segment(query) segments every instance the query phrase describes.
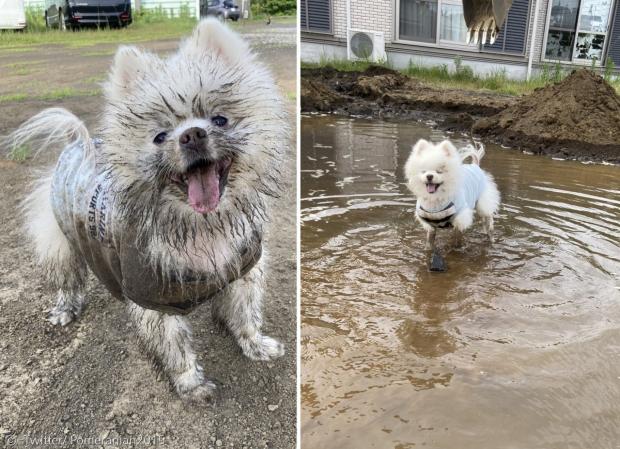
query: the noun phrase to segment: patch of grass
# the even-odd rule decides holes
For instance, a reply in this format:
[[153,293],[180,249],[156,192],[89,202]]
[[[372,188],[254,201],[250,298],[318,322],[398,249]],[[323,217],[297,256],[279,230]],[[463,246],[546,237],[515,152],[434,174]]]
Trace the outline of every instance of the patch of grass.
[[4,66],[5,68],[10,69],[19,69],[28,66],[44,63],[46,61],[42,60],[37,60],[33,61],[27,61],[17,62],[6,64]]
[[101,93],[100,89],[83,90],[79,90],[69,87],[65,87],[51,90],[43,93],[43,94],[35,96],[34,98],[42,100],[58,100],[71,97],[86,96],[92,96],[97,95]]
[[[464,64],[458,56],[454,61],[454,67],[452,71],[446,64],[430,67],[423,66],[410,61],[408,68],[399,71],[404,74],[435,87],[442,88],[470,90],[485,90],[510,95],[520,95],[530,93],[536,89],[560,81],[570,73],[570,69],[565,70],[560,63],[543,65],[535,76],[531,77],[530,81],[509,79],[505,69],[499,69],[487,75],[477,75],[471,67]],[[312,63],[302,62],[301,68],[310,68],[331,67],[341,71],[363,71],[372,65],[377,65],[366,61],[357,61],[321,59],[318,63]],[[604,76],[609,83],[620,93],[620,79],[611,75],[613,67],[606,68]],[[381,65],[391,68],[391,64],[386,63]]]
[[82,80],[82,82],[87,83],[99,83],[105,80],[108,77],[105,75],[97,75],[95,76],[89,77]]
[[117,49],[111,49],[107,50],[104,50],[88,52],[83,52],[79,54],[82,56],[111,56],[115,54],[116,50]]
[[0,33],[0,55],[12,53],[17,53],[32,52],[36,50],[37,49],[33,47],[15,46],[10,46],[3,48],[2,43],[3,36],[7,35],[4,33]]
[[39,72],[41,70],[35,69],[23,68],[19,68],[12,71],[11,74],[21,76],[29,75],[33,73]]
[[172,17],[162,9],[156,10],[146,10],[142,13],[134,15],[134,22],[126,28],[116,29],[103,28],[99,29],[91,28],[65,32],[55,29],[46,30],[44,22],[44,14],[42,10],[28,9],[29,25],[26,31],[19,33],[0,33],[0,52],[11,52],[32,51],[32,46],[55,44],[60,44],[75,48],[92,46],[99,44],[112,44],[131,43],[165,39],[176,39],[189,33],[196,24],[195,18],[189,16],[189,10],[181,8],[180,16]]
[[22,101],[28,98],[28,95],[24,93],[14,93],[12,94],[0,95],[0,103],[14,102],[21,101]]
[[22,162],[26,160],[30,156],[31,152],[31,148],[29,146],[23,145],[21,146],[12,148],[7,157],[9,159],[18,162]]
[[[23,32],[0,33],[0,52],[13,52],[32,51],[32,46],[58,44],[74,48],[86,47],[101,44],[115,44],[136,43],[154,40],[171,39],[177,39],[190,33],[196,24],[196,19],[190,15],[189,6],[183,4],[175,17],[171,16],[171,12],[162,8],[152,9],[144,9],[139,13],[134,13],[132,25],[119,29],[100,28],[102,29],[89,28],[72,31],[61,31],[57,29],[46,29],[43,9],[27,8],[28,28]],[[273,20],[279,23],[292,23],[296,21],[296,16],[284,16]],[[229,22],[232,28],[242,27],[243,23],[239,22]],[[113,54],[114,50],[106,51],[104,55]],[[101,55],[101,51],[97,51],[92,55]]]
[[27,28],[26,32],[42,32],[46,30],[45,17],[45,13],[43,8],[33,7],[26,7],[26,18]]
[[101,94],[101,89],[91,89],[79,90],[68,87],[62,88],[54,89],[38,94],[17,93],[4,95],[0,95],[0,104],[4,103],[25,101],[26,100],[59,100],[73,97],[96,96]]

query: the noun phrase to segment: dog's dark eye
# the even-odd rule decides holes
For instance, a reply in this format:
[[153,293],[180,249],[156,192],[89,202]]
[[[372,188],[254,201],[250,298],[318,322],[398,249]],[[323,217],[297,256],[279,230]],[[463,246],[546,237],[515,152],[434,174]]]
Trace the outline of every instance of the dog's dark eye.
[[227,118],[220,115],[218,115],[211,118],[212,123],[216,126],[221,127],[225,126],[228,122],[228,120]]
[[162,132],[157,135],[156,136],[153,141],[156,144],[161,144],[166,140],[167,134],[166,132]]

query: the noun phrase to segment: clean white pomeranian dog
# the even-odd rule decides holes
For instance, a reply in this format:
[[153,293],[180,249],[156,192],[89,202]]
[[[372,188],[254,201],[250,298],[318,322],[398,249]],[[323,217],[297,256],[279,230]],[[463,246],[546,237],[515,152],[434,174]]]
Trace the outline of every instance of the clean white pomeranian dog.
[[283,102],[272,76],[258,61],[242,38],[215,19],[200,21],[192,36],[183,42],[178,51],[165,59],[130,46],[119,47],[105,89],[105,105],[100,128],[93,137],[79,119],[65,109],[48,109],[35,116],[8,137],[14,147],[36,143],[39,150],[47,150],[54,144],[67,144],[49,176],[41,176],[32,194],[24,202],[27,229],[45,273],[58,292],[58,299],[48,318],[53,324],[65,326],[80,315],[86,303],[85,286],[89,268],[113,296],[126,302],[129,314],[148,353],[167,374],[178,394],[186,400],[202,400],[213,395],[216,385],[205,377],[192,346],[191,328],[185,315],[203,302],[211,303],[213,317],[228,328],[245,355],[253,360],[271,360],[284,354],[283,344],[261,333],[265,258],[262,254],[263,228],[268,217],[268,200],[278,195],[285,181],[282,168],[290,138]]
[[[435,145],[422,139],[415,144],[405,165],[404,171],[408,187],[417,198],[416,209],[416,217],[427,232],[426,249],[434,250],[436,230],[440,228],[454,228],[454,240],[456,245],[461,244],[463,232],[473,225],[474,210],[480,215],[486,233],[492,242],[493,237],[494,215],[500,206],[500,194],[491,175],[479,167],[480,162],[484,155],[484,149],[481,145],[476,149],[470,146],[461,151],[457,150],[451,142],[447,140]],[[462,162],[469,158],[473,159],[471,165]]]

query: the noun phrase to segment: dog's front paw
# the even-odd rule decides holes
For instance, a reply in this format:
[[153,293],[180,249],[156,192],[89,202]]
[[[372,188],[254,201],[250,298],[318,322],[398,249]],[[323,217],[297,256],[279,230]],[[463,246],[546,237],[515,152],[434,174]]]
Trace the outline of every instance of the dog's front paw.
[[215,394],[216,389],[216,385],[211,381],[205,380],[202,384],[195,386],[191,389],[187,390],[181,390],[177,389],[179,396],[183,401],[190,403],[198,403],[207,401],[213,398]]
[[48,314],[47,319],[51,324],[65,326],[77,318],[77,314],[70,310],[54,308]]
[[245,356],[255,361],[268,361],[283,356],[285,352],[283,344],[273,338],[259,334],[253,339],[245,339],[240,345]]
[[183,401],[191,403],[197,403],[206,401],[212,398],[215,394],[217,388],[215,384],[204,377],[201,373],[196,370],[189,370],[175,379],[175,387],[179,396]]

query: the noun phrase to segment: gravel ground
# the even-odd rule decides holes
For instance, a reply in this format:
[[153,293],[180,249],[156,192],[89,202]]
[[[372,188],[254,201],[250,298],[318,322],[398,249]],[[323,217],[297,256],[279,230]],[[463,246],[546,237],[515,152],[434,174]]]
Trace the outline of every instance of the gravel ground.
[[[33,170],[53,163],[59,154],[45,154],[38,158],[21,163],[0,159],[0,246],[0,447],[39,447],[282,448],[294,448],[296,431],[295,276],[295,184],[292,178],[286,194],[276,205],[266,242],[270,260],[265,307],[265,333],[285,342],[288,354],[274,363],[252,362],[243,357],[230,337],[219,332],[212,322],[208,307],[201,307],[189,317],[195,332],[195,347],[207,374],[221,383],[217,398],[213,403],[200,406],[187,406],[172,392],[166,379],[157,375],[142,352],[127,320],[123,304],[104,292],[93,277],[89,283],[90,305],[80,320],[64,328],[54,327],[44,319],[54,300],[54,293],[46,288],[21,231],[18,205],[27,192]],[[112,46],[103,45],[81,49],[45,46],[22,54],[0,52],[0,96],[17,91],[69,86],[83,89],[85,82],[100,82],[110,64]],[[250,25],[244,29],[261,58],[271,66],[284,95],[290,98],[295,91],[295,24]],[[0,134],[5,134],[27,118],[45,107],[56,106],[68,108],[92,126],[97,122],[101,106],[100,95],[47,100],[0,103]],[[160,41],[141,45],[162,54],[175,50],[176,42]],[[38,69],[18,75],[10,71],[15,62],[29,62]],[[294,142],[292,138],[289,167],[294,170]],[[291,123],[294,127],[294,102],[290,99]]]

